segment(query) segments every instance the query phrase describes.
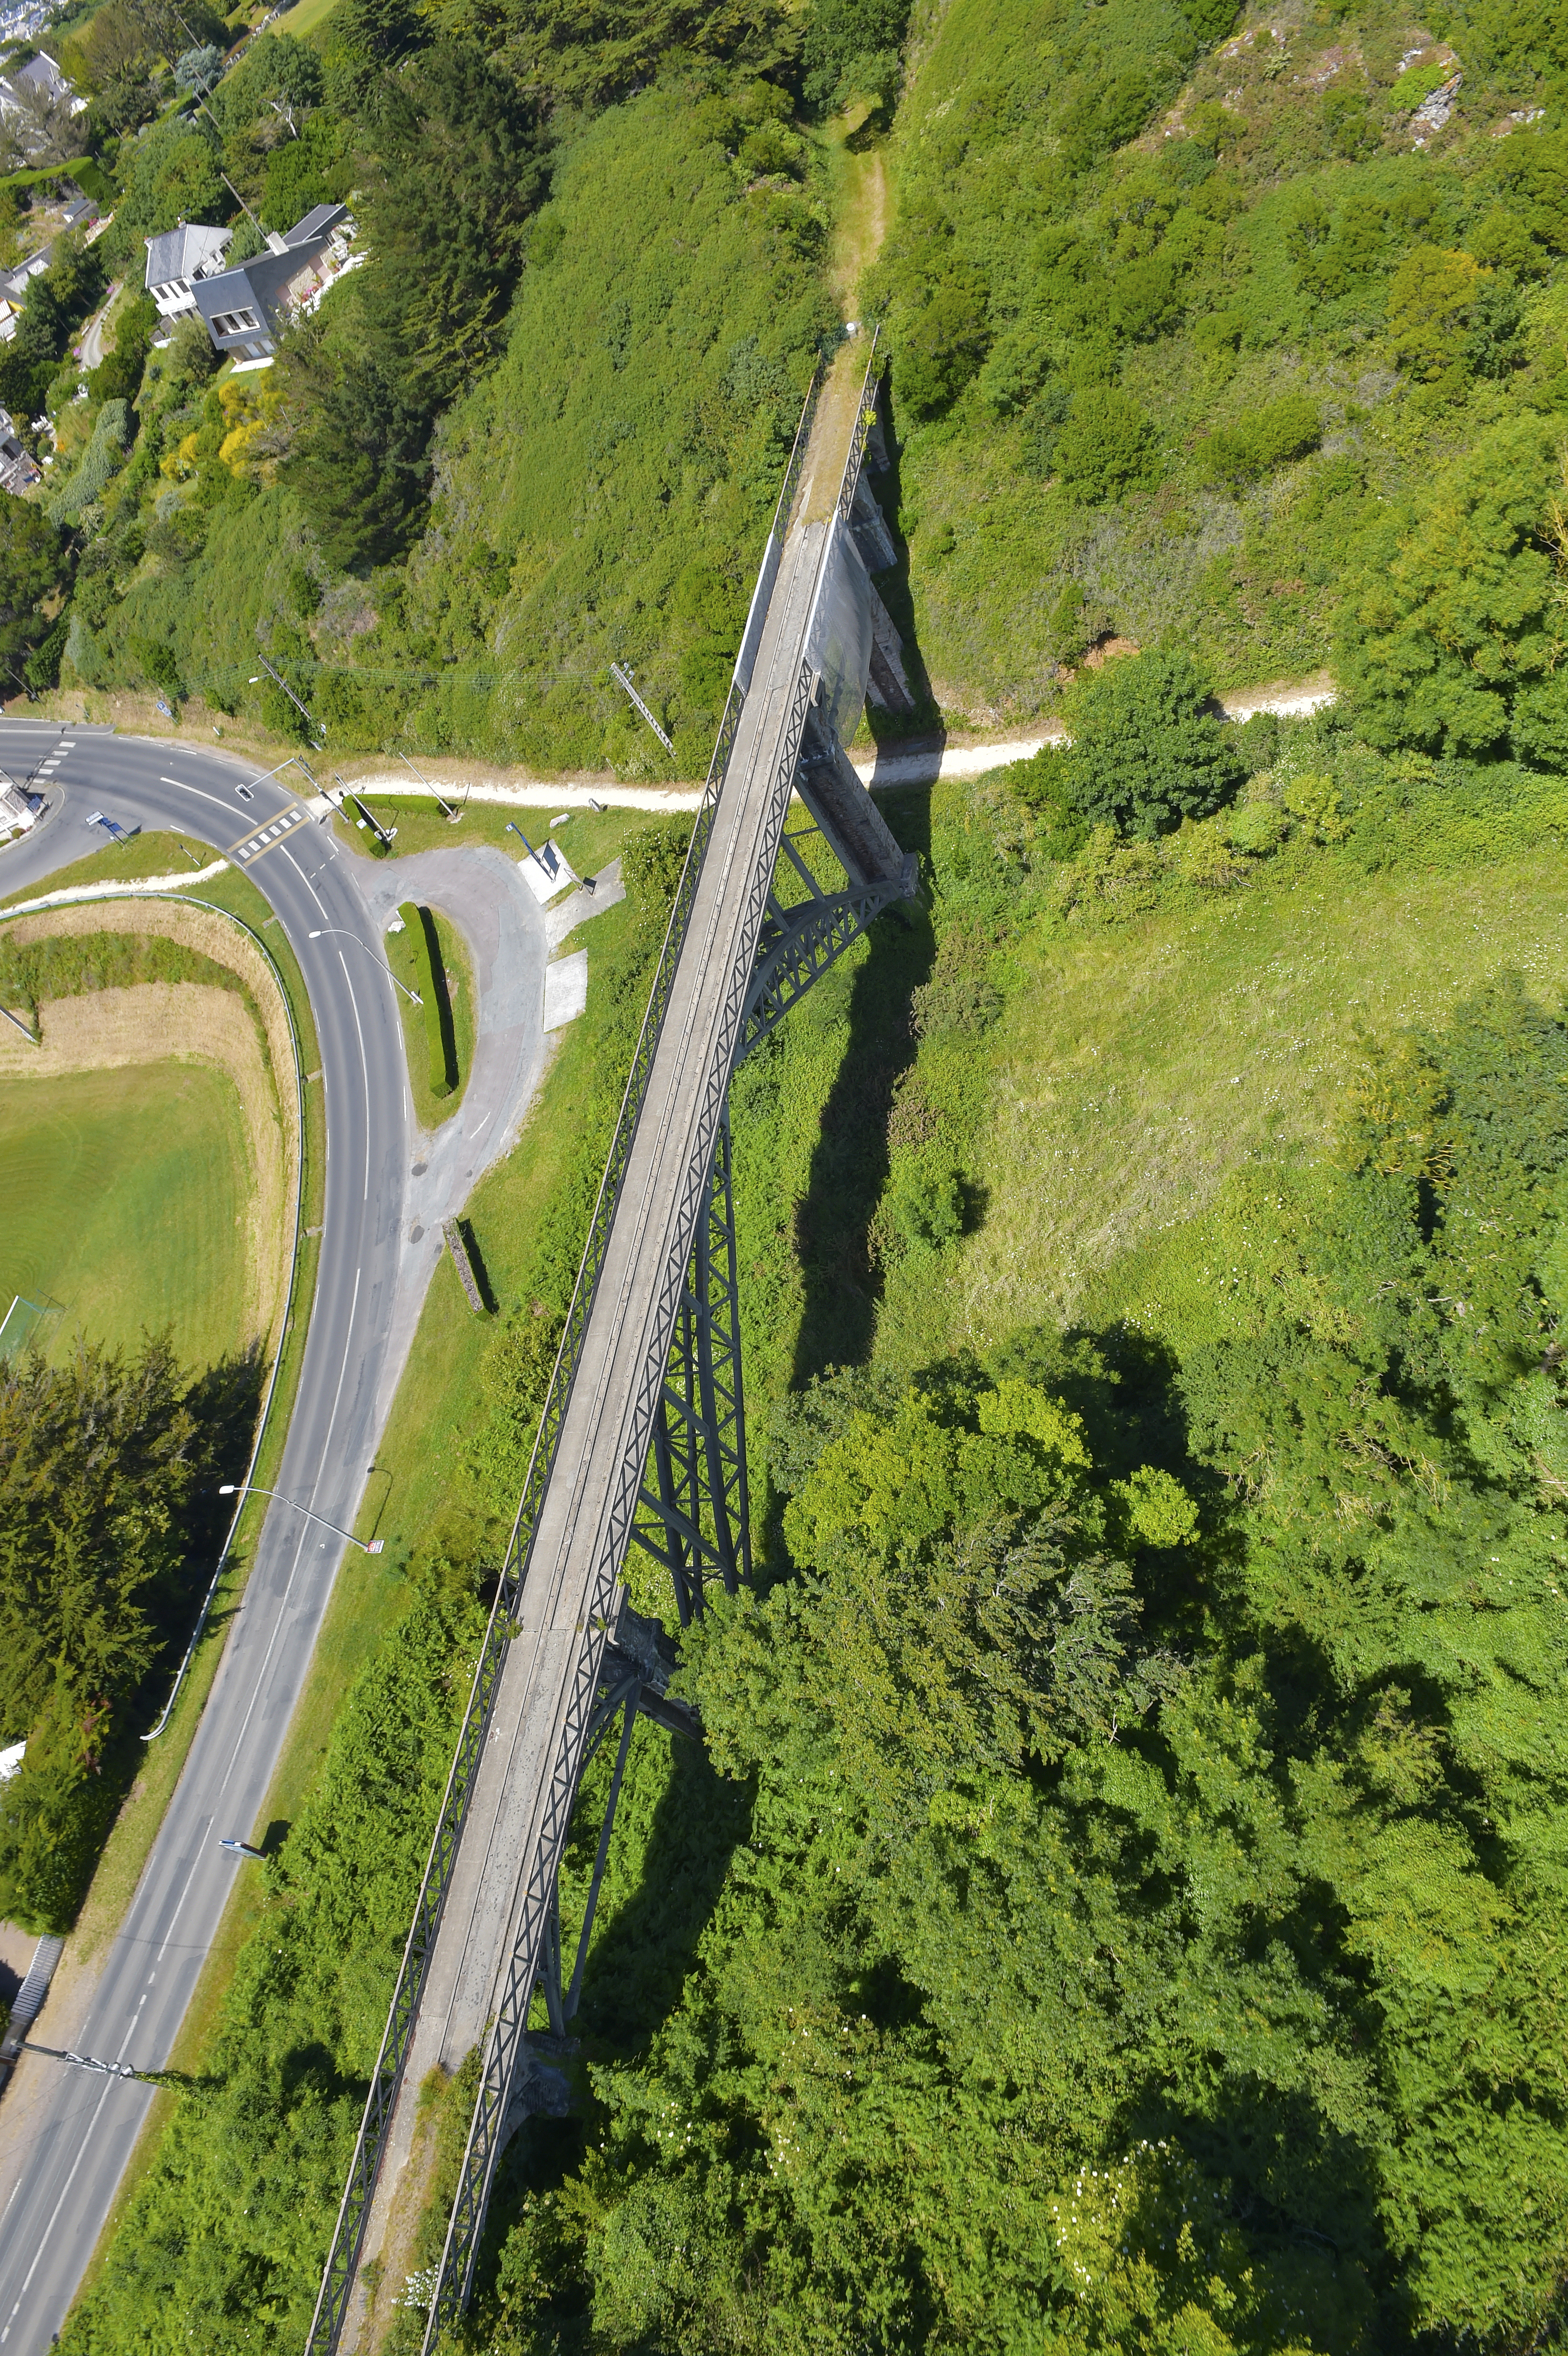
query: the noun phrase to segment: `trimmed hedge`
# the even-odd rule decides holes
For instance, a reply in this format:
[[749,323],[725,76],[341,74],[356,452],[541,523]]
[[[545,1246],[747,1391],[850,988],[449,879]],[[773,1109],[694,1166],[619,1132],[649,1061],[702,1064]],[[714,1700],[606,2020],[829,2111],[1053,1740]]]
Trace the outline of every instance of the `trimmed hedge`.
[[430,1070],[430,1092],[439,1098],[451,1094],[457,1079],[454,1030],[434,917],[428,908],[405,902],[398,911],[412,938],[415,948],[420,992],[422,999]]

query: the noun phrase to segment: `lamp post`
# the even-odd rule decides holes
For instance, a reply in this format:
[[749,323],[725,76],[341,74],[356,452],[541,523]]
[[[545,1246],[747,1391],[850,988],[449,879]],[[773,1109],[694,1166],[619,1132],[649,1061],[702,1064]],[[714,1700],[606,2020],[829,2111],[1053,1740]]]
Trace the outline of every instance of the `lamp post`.
[[[264,669],[305,721],[311,732],[313,746],[319,751],[318,738],[325,744],[325,730],[264,653],[259,650],[257,659],[262,662]],[[259,676],[251,679],[249,684],[260,683]]]
[[160,2072],[142,2072],[126,2063],[112,2062],[67,2049],[55,2049],[23,2040],[16,2051],[56,2060],[74,2068],[115,2078],[161,2085],[172,2082],[177,2084],[183,2083],[175,2073]]
[[[357,937],[343,928],[329,928],[312,930],[307,937],[312,940],[329,936],[349,937],[374,958],[376,953]],[[417,1006],[422,1007],[422,998],[401,982],[383,958],[376,958],[382,969],[397,988]]]
[[304,1517],[315,1522],[368,1554],[378,1554],[384,1550],[384,1541],[378,1539],[368,1542],[361,1540],[307,1508],[274,1491],[251,1483],[240,1484],[221,1484],[218,1492],[220,1495],[249,1494],[254,1494],[275,1499],[300,1512]]
[[434,786],[426,778],[409,756],[400,752],[399,756],[431,794],[450,823],[458,823],[464,813],[460,809],[454,809],[446,801]]

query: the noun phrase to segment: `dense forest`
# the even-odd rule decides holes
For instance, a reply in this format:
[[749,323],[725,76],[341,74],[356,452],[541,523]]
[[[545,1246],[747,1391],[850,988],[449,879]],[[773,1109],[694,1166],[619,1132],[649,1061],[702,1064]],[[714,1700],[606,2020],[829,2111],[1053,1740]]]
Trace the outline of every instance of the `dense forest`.
[[211,1491],[216,1472],[241,1460],[258,1402],[257,1367],[249,1362],[193,1375],[178,1366],[165,1340],[150,1337],[131,1359],[84,1342],[66,1363],[55,1365],[35,1352],[0,1375],[0,1748],[25,1740],[26,1755],[0,1795],[0,1915],[34,1931],[65,1932],[76,1915],[106,1833],[143,1759],[138,1738],[157,1715],[193,1607],[220,1540],[223,1509]]
[[[176,217],[230,218],[220,168],[267,223],[348,197],[370,258],[259,376],[217,381],[199,336],[142,350],[133,322],[70,423],[76,455],[11,530],[30,582],[11,651],[91,686],[139,680],[287,728],[282,701],[247,703],[255,640],[306,685],[334,747],[387,744],[645,772],[655,756],[604,674],[633,659],[690,767],[702,766],[801,391],[848,301],[886,327],[893,608],[923,687],[917,725],[1062,712],[1071,740],[1008,770],[885,802],[923,878],[919,907],[882,918],[738,1074],[731,1094],[758,1582],[685,1640],[679,1674],[706,1744],[638,1728],[586,1976],[567,2118],[529,2121],[503,2160],[474,2311],[453,2345],[509,2356],[958,2349],[1316,2356],[1561,2347],[1568,2267],[1560,1624],[1568,1574],[1568,1021],[1562,996],[1564,688],[1568,36],[1550,12],[1485,4],[1416,23],[1378,0],[1239,15],[1206,0],[813,0],[809,7],[340,0],[305,41],[262,34],[197,110],[116,132],[123,245]],[[672,822],[627,844],[627,905],[597,920],[576,1098],[548,1097],[552,1172],[447,1451],[443,1509],[400,1531],[404,1590],[285,1838],[208,2045],[61,2346],[85,2356],[302,2344],[497,1556],[510,1521],[685,841]],[[432,2203],[382,2344],[416,2348],[464,2125],[461,2076],[438,2104]],[[1333,667],[1339,701],[1311,719],[1221,721],[1211,687]],[[858,288],[831,278],[850,168],[886,172],[890,230]],[[610,1760],[591,1767],[562,1879],[569,1916],[588,1881]]]

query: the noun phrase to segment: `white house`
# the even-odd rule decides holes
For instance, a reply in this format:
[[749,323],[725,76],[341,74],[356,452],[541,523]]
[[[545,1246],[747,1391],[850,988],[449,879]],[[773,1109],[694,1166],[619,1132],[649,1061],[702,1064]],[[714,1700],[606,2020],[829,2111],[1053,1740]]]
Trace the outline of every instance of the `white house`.
[[51,57],[41,51],[10,78],[0,78],[0,113],[9,113],[27,107],[30,98],[35,104],[40,97],[53,102],[69,101],[69,112],[72,117],[87,111],[88,102],[74,91]]
[[145,285],[163,318],[173,320],[197,314],[194,287],[198,281],[221,273],[232,232],[227,229],[181,223],[176,229],[146,239]]
[[281,326],[304,310],[315,308],[325,287],[355,266],[358,258],[349,252],[356,226],[343,205],[323,205],[313,209],[285,234],[267,232],[268,251],[222,273],[206,276],[196,290],[195,301],[218,350],[245,362],[271,358]]

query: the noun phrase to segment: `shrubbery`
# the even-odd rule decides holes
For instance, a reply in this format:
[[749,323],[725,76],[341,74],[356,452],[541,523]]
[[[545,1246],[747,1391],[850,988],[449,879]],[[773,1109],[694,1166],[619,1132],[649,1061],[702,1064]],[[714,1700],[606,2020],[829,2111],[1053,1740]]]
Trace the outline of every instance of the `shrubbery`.
[[69,1928],[128,1781],[133,1711],[149,1708],[148,1682],[176,1637],[214,1537],[215,1507],[198,1496],[255,1405],[253,1369],[226,1369],[194,1383],[176,1364],[165,1342],[148,1341],[133,1359],[87,1345],[59,1367],[35,1355],[0,1374],[0,1747],[26,1739],[23,1768],[0,1788],[0,1911],[36,1931]]

